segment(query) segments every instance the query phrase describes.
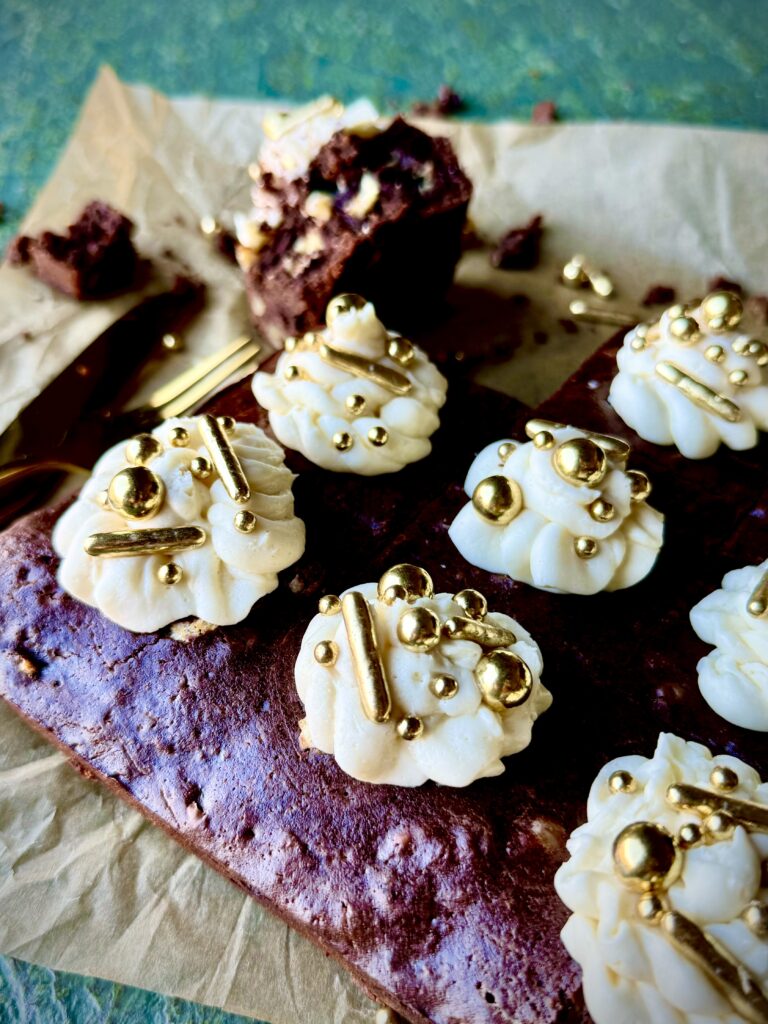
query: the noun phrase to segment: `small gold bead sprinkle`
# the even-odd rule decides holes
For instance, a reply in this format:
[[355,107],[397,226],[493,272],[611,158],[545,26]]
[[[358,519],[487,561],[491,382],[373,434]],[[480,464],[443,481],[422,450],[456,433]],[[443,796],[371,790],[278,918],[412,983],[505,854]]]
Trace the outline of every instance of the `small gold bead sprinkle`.
[[670,322],[669,327],[670,334],[680,343],[689,344],[693,343],[699,338],[700,334],[697,321],[691,317],[682,315],[675,318]]
[[698,823],[690,822],[681,826],[678,831],[677,840],[679,846],[683,849],[688,849],[702,842],[703,838],[703,833],[701,828]]
[[361,414],[366,405],[366,400],[364,396],[357,394],[347,395],[345,401],[345,405],[347,410],[354,415]]
[[561,478],[578,486],[585,485],[593,488],[603,479],[608,469],[608,462],[604,449],[595,441],[587,437],[576,437],[559,444],[554,455],[553,464],[556,471]]
[[284,376],[287,381],[293,381],[301,379],[303,376],[301,369],[295,364],[289,364],[284,371]]
[[178,447],[183,447],[187,445],[189,441],[189,434],[185,427],[178,426],[171,429],[169,438],[171,446]]
[[378,594],[381,598],[388,589],[397,586],[402,588],[407,601],[412,602],[419,598],[428,598],[434,595],[434,585],[430,575],[424,568],[408,563],[402,563],[391,567],[380,577],[378,584]]
[[467,617],[480,621],[484,618],[488,610],[488,604],[486,598],[477,589],[465,588],[455,594],[453,599],[462,609]]
[[548,431],[539,431],[533,438],[533,444],[537,449],[544,450],[552,448],[555,442],[554,436]]
[[366,305],[366,301],[362,296],[352,293],[344,293],[332,298],[328,304],[325,317],[327,326],[330,327],[339,315],[355,310],[361,309]]
[[730,383],[737,387],[743,387],[750,383],[748,372],[742,369],[737,369],[729,372],[729,379]]
[[165,585],[174,585],[180,582],[183,576],[183,570],[179,564],[171,562],[160,566],[157,571],[157,577],[159,582]]
[[341,602],[339,596],[332,594],[322,596],[318,603],[318,609],[321,615],[331,616],[340,613],[341,609]]
[[418,652],[427,652],[439,644],[441,628],[440,621],[435,613],[429,608],[422,606],[415,606],[404,611],[397,624],[397,635],[402,644],[409,649]]
[[376,447],[381,447],[388,443],[389,437],[388,431],[382,426],[376,426],[369,429],[367,436],[370,443]]
[[652,924],[658,923],[667,909],[667,904],[663,897],[657,892],[649,892],[640,896],[636,905],[638,916],[647,923]]
[[211,476],[213,469],[211,462],[205,456],[197,456],[190,461],[190,470],[193,476],[201,481],[206,480]]
[[704,352],[705,358],[714,363],[721,363],[725,358],[725,351],[723,347],[719,345],[709,345]]
[[452,698],[458,693],[458,682],[453,676],[446,674],[440,674],[433,677],[430,682],[430,690],[435,697],[441,700],[447,700]]
[[167,351],[174,352],[180,351],[184,347],[182,339],[177,335],[173,333],[165,333],[162,338],[162,345]]
[[353,438],[348,432],[342,431],[334,433],[332,440],[336,449],[343,452],[349,450],[353,445]]
[[220,231],[220,227],[216,219],[211,215],[204,215],[199,222],[199,226],[202,233],[208,236],[214,235]]
[[502,464],[509,458],[517,446],[512,442],[503,442],[498,449],[498,457]]
[[749,601],[747,608],[749,614],[758,618],[763,616],[768,609],[768,605],[763,601],[758,599]]
[[739,784],[739,779],[737,773],[730,767],[723,765],[716,765],[712,770],[710,777],[711,784],[717,789],[723,792],[731,792],[737,788]]
[[615,516],[615,509],[613,505],[603,499],[599,498],[593,501],[588,507],[589,514],[595,521],[602,522],[612,521]]
[[637,470],[628,470],[627,475],[630,481],[630,486],[631,500],[635,502],[645,501],[650,495],[652,488],[650,481],[644,472]]
[[584,286],[588,283],[588,278],[584,268],[585,258],[582,254],[575,254],[562,268],[561,275],[563,283],[570,287],[577,288]]
[[109,496],[108,492],[105,488],[104,490],[98,491],[95,495],[95,499],[98,505],[105,509],[110,507]]
[[737,824],[731,815],[723,811],[716,811],[706,817],[703,822],[703,828],[708,838],[715,840],[725,840],[730,838],[733,834]]
[[742,914],[742,918],[752,932],[759,938],[765,940],[768,936],[768,905],[753,900],[745,909]]
[[523,509],[523,496],[522,491],[517,481],[502,475],[493,475],[480,481],[474,489],[471,500],[475,511],[484,519],[493,525],[500,526],[506,525],[515,519]]
[[716,291],[706,296],[702,303],[701,309],[710,329],[715,332],[726,331],[737,326],[741,320],[743,309],[741,300],[736,293],[725,291]]
[[236,426],[236,421],[232,416],[226,415],[217,416],[217,421],[222,430],[226,433],[229,434],[233,432]]
[[134,465],[144,465],[163,452],[163,446],[159,439],[152,434],[142,433],[132,438],[127,442],[125,452],[127,461]]
[[670,884],[677,876],[682,866],[682,860],[672,835],[663,827],[647,821],[637,821],[626,826],[615,839],[613,846],[614,867],[622,881],[630,888],[642,893],[648,893]]
[[646,340],[644,336],[640,336],[636,335],[630,341],[630,348],[634,351],[640,351],[644,350],[647,346]]
[[414,346],[410,341],[402,337],[390,338],[387,348],[387,352],[388,356],[403,366],[408,366],[413,362],[415,355]]
[[639,323],[635,329],[635,337],[644,340],[647,338],[648,333],[650,325],[649,323]]
[[314,657],[317,663],[326,667],[332,667],[337,661],[339,651],[337,644],[333,641],[321,641],[314,647]]
[[732,346],[733,352],[740,355],[745,355],[749,349],[750,339],[743,337],[739,337],[733,341]]
[[381,600],[387,605],[391,606],[398,600],[407,601],[407,592],[404,586],[396,584],[386,588],[380,595]]
[[636,791],[637,785],[635,778],[630,772],[620,769],[610,774],[608,781],[608,785],[611,792],[615,794],[624,793],[631,793]]
[[599,551],[599,545],[596,539],[586,536],[581,536],[574,539],[574,550],[578,557],[585,560],[591,559],[597,555]]
[[234,523],[235,527],[239,532],[247,534],[252,532],[256,529],[257,523],[257,517],[251,510],[239,510],[234,517]]
[[685,313],[685,307],[681,303],[677,303],[667,309],[666,312],[667,317],[670,321],[683,316]]
[[285,339],[284,346],[284,350],[289,353],[293,352],[297,349],[298,345],[298,341],[296,337],[290,336]]
[[423,734],[424,728],[423,721],[418,717],[411,714],[400,719],[397,723],[396,730],[399,736],[404,740],[411,741],[417,739]]

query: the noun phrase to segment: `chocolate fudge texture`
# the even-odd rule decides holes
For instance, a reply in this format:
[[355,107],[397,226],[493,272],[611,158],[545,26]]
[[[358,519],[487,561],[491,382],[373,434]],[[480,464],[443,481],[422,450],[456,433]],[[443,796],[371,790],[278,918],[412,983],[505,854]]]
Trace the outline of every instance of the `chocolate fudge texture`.
[[[308,520],[308,552],[242,624],[179,640],[171,626],[153,635],[132,635],[68,596],[57,586],[50,533],[57,511],[35,513],[0,536],[0,693],[36,728],[191,849],[346,965],[368,992],[416,1024],[573,1024],[589,1020],[580,993],[580,973],[558,938],[568,913],[551,885],[570,831],[584,820],[588,788],[604,761],[624,753],[651,754],[662,729],[742,757],[766,775],[768,763],[763,737],[723,722],[704,704],[696,684],[696,662],[707,650],[688,624],[689,607],[718,585],[724,571],[764,557],[768,503],[765,480],[766,446],[696,462],[641,441],[618,420],[606,400],[618,339],[593,356],[535,415],[623,436],[634,445],[629,466],[647,471],[656,487],[651,502],[667,515],[666,539],[656,567],[641,584],[624,591],[584,598],[546,593],[470,566],[455,551],[445,531],[466,498],[461,485],[474,451],[504,437],[522,438],[526,414],[513,402],[487,391],[471,398],[477,428],[454,459],[437,446],[405,487],[405,472],[383,481],[402,506],[384,512],[378,535],[361,544],[380,483],[340,476],[328,493],[319,482],[335,475],[306,470],[307,492],[297,480],[297,512]],[[293,683],[293,664],[318,595],[377,578],[391,564],[408,559],[426,567],[440,592],[474,586],[487,596],[490,608],[511,614],[532,632],[544,655],[544,680],[555,702],[536,726],[531,747],[506,761],[506,773],[459,791],[429,784],[413,790],[360,783],[343,774],[331,757],[300,748],[297,722],[304,714]],[[218,400],[235,416],[248,404],[242,388]],[[310,565],[314,587],[289,586]]]
[[39,279],[52,287],[78,300],[101,298],[130,288],[135,281],[138,265],[138,257],[131,239],[133,224],[129,219],[107,204],[99,201],[94,201],[85,207],[78,220],[69,226],[63,236],[47,230],[37,237],[20,235],[11,244],[8,251],[8,260],[13,265],[28,265]]
[[[472,188],[447,139],[430,136],[398,117],[385,130],[368,136],[340,130],[318,152],[304,177],[285,182],[265,173],[260,184],[273,194],[283,214],[280,226],[270,232],[245,275],[254,322],[275,342],[323,326],[327,302],[338,292],[358,292],[373,302],[381,319],[402,329],[423,320],[450,284],[461,249],[461,237]],[[328,219],[320,223],[307,213],[304,205],[310,193],[327,193],[331,205]],[[364,174],[369,188],[373,178],[376,190],[364,208],[355,204]]]

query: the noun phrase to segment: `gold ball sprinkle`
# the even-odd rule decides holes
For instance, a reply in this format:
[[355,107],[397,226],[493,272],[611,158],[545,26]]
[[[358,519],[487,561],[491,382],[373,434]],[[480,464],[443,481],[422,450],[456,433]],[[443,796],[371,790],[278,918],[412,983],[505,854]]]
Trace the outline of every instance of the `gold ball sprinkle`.
[[607,471],[608,463],[604,450],[594,441],[585,437],[577,437],[561,443],[554,454],[553,464],[558,474],[569,483],[593,487],[602,481]]
[[506,525],[516,518],[523,509],[523,498],[522,491],[518,483],[514,480],[502,475],[494,475],[481,480],[476,486],[472,495],[472,504],[478,514],[487,521],[495,525]]
[[157,571],[157,577],[160,583],[167,585],[174,585],[180,582],[183,576],[183,571],[180,565],[173,562],[169,562],[160,566]]
[[332,439],[335,448],[340,451],[344,452],[349,450],[353,445],[353,438],[347,431],[339,431],[334,434]]
[[345,400],[345,406],[348,411],[354,415],[361,414],[366,405],[366,400],[364,396],[357,394],[351,394]]
[[683,849],[688,849],[702,842],[703,838],[703,833],[701,828],[697,822],[689,822],[682,825],[678,831],[677,838],[678,845]]
[[200,229],[203,234],[210,236],[219,232],[220,227],[216,219],[211,215],[204,215],[199,222]]
[[150,433],[142,433],[130,439],[126,444],[125,455],[128,462],[134,465],[144,465],[163,452],[163,446],[159,439]]
[[174,447],[183,447],[187,445],[189,441],[189,434],[186,428],[178,426],[171,429],[169,436],[170,444]]
[[502,712],[522,705],[530,697],[533,685],[533,678],[527,663],[515,652],[504,649],[498,649],[480,658],[475,668],[475,676],[485,703],[494,710]]
[[344,293],[332,298],[328,304],[325,316],[327,326],[331,326],[337,317],[342,314],[355,310],[361,309],[366,305],[366,301],[362,296],[352,293]]
[[488,604],[486,598],[477,589],[465,588],[455,594],[453,599],[462,609],[467,617],[479,621],[483,619],[487,613],[488,609]]
[[105,509],[110,507],[109,495],[108,490],[104,489],[99,491],[95,494],[95,500],[99,506]]
[[394,585],[386,588],[386,589],[383,593],[379,595],[381,600],[387,605],[391,606],[398,600],[407,601],[407,593],[405,587],[398,585]]
[[165,488],[161,479],[146,467],[141,465],[127,468],[117,473],[112,479],[108,488],[108,501],[113,510],[129,519],[148,519],[158,512],[164,500]]
[[630,348],[634,351],[643,351],[647,346],[646,340],[644,336],[635,335],[629,342]]
[[332,667],[336,663],[339,652],[337,644],[333,641],[321,641],[315,646],[313,654],[316,662],[325,667]]
[[333,594],[329,594],[321,597],[318,603],[318,609],[321,615],[331,616],[338,614],[341,609],[341,603],[339,597]]
[[717,789],[723,792],[731,792],[737,788],[739,784],[738,774],[730,767],[723,765],[716,765],[712,770],[710,777],[711,784]]
[[430,685],[430,690],[435,697],[441,700],[447,700],[452,698],[458,693],[458,682],[453,676],[446,674],[439,674],[431,678]]
[[376,447],[381,447],[387,444],[389,437],[388,431],[382,426],[376,426],[369,429],[367,436],[370,443]]
[[217,421],[222,430],[227,434],[231,434],[234,430],[236,426],[236,421],[232,416],[226,415],[217,416]]
[[410,365],[413,361],[415,356],[415,352],[413,344],[405,338],[401,337],[395,337],[390,339],[387,346],[387,355],[404,367]]
[[607,522],[612,520],[615,516],[615,509],[613,505],[603,499],[599,498],[593,501],[588,507],[589,514],[596,522]]
[[742,918],[752,932],[759,938],[765,940],[768,936],[768,905],[753,900],[745,909],[742,914]]
[[503,442],[498,449],[498,456],[503,465],[517,447],[513,442]]
[[675,340],[681,343],[694,343],[699,337],[699,329],[697,321],[691,317],[683,315],[675,318],[670,322],[669,327],[670,333]]
[[729,379],[730,383],[737,387],[743,387],[750,383],[748,372],[742,369],[737,369],[729,372]]
[[685,313],[685,308],[682,303],[677,303],[666,309],[666,315],[670,321],[683,316]]
[[715,291],[706,296],[701,304],[702,311],[710,329],[716,332],[728,330],[737,326],[742,318],[743,308],[741,300],[737,294],[727,291]]
[[635,778],[631,773],[625,770],[617,770],[610,774],[608,781],[608,785],[611,792],[615,794],[624,793],[631,793],[636,791],[637,785]]
[[378,596],[382,597],[389,588],[402,587],[406,601],[412,602],[419,598],[428,598],[433,596],[434,592],[433,582],[428,572],[420,567],[407,563],[403,563],[394,566],[387,570],[381,577],[378,583]]
[[640,896],[636,905],[638,916],[647,923],[652,924],[658,923],[661,918],[668,908],[665,899],[657,893],[653,892],[648,892]]
[[544,450],[552,448],[555,442],[554,436],[548,431],[544,430],[536,433],[531,441],[537,449]]
[[257,518],[255,514],[249,510],[239,510],[234,517],[234,524],[236,529],[241,533],[248,534],[254,531],[257,525]]
[[638,470],[628,470],[627,475],[630,481],[630,485],[631,501],[638,502],[646,500],[650,495],[652,488],[650,481],[645,473]]
[[751,616],[759,618],[763,616],[768,610],[768,606],[764,600],[759,598],[748,601],[747,610]]
[[190,461],[190,470],[193,476],[200,480],[206,480],[211,476],[213,469],[211,462],[204,456],[197,456]]
[[301,370],[296,364],[289,364],[284,371],[284,376],[287,381],[295,381],[301,379],[303,375]]
[[716,811],[704,818],[703,827],[708,838],[715,840],[725,840],[730,838],[734,833],[736,826],[735,820],[726,812]]
[[409,649],[418,652],[426,652],[434,648],[440,641],[440,622],[437,615],[430,609],[423,606],[418,606],[405,610],[398,621],[397,630],[397,635],[402,644]]
[[183,341],[179,336],[173,333],[165,333],[162,338],[162,344],[165,349],[170,352],[176,352],[183,349]]
[[293,352],[297,349],[298,345],[298,340],[295,336],[290,336],[285,339],[284,344],[284,350],[289,353]]
[[706,359],[714,363],[721,363],[725,358],[725,351],[723,347],[719,345],[710,345],[705,350],[704,354]]
[[397,734],[404,740],[411,741],[417,739],[423,734],[424,728],[423,722],[418,716],[412,715],[408,715],[401,718],[396,725]]
[[574,539],[574,549],[577,556],[582,559],[588,560],[596,556],[599,552],[599,546],[598,541],[594,538],[586,536],[581,536]]
[[750,343],[747,349],[747,354],[756,359],[757,364],[760,368],[768,365],[768,347],[762,342],[753,339]]
[[681,869],[681,857],[671,834],[662,826],[640,821],[626,826],[618,835],[613,846],[613,857],[616,870],[622,880],[635,891],[646,892],[670,885]]

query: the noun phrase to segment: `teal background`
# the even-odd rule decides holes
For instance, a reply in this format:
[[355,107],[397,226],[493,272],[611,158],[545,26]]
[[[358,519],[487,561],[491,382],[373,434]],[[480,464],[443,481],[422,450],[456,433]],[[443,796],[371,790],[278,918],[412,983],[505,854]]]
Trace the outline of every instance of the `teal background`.
[[[146,82],[168,93],[303,100],[328,91],[345,100],[366,93],[384,109],[408,108],[414,100],[432,98],[442,82],[450,83],[467,101],[466,117],[527,119],[536,101],[554,99],[563,119],[637,119],[766,129],[768,125],[768,0],[447,0],[342,2],[338,0],[228,0],[99,0],[0,0],[0,200],[7,207],[0,234],[2,248],[52,169],[100,63],[110,63],[125,80]],[[50,971],[0,956],[0,1024],[234,1024],[241,1018],[111,983]]]

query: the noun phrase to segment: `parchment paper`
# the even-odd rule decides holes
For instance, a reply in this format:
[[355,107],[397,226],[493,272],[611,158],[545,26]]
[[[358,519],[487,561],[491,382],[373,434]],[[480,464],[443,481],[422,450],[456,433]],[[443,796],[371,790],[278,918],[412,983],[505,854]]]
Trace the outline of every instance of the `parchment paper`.
[[[768,291],[765,256],[768,197],[764,184],[768,136],[754,133],[617,124],[535,126],[509,123],[484,125],[440,121],[428,125],[452,136],[464,166],[476,185],[471,214],[479,234],[489,241],[541,212],[546,226],[543,263],[533,274],[493,271],[485,249],[464,254],[450,298],[453,314],[441,327],[455,345],[482,332],[503,348],[519,330],[523,340],[512,360],[483,367],[479,379],[533,404],[546,395],[613,329],[582,326],[571,335],[558,323],[574,294],[557,283],[558,269],[575,252],[584,252],[614,277],[619,293],[611,305],[634,313],[649,284],[673,284],[682,298],[700,293],[711,276],[721,274],[756,292]],[[222,878],[93,782],[76,775],[63,758],[0,706],[0,951],[34,962],[182,996],[282,1024],[372,1024],[375,1009],[322,953],[263,911]],[[228,216],[247,205],[248,181],[244,170],[259,145],[261,117],[275,104],[166,99],[146,88],[125,86],[106,68],[96,82],[60,164],[26,220],[23,229],[61,228],[93,197],[109,200],[136,220],[138,247],[168,275],[188,266],[210,284],[210,305],[185,335],[186,350],[147,368],[146,391],[248,328],[239,274],[218,255],[196,227],[203,214]],[[5,266],[0,273],[0,429],[103,328],[134,301],[136,296],[85,306],[55,295],[28,275]],[[525,308],[508,300],[520,292],[532,300]]]

